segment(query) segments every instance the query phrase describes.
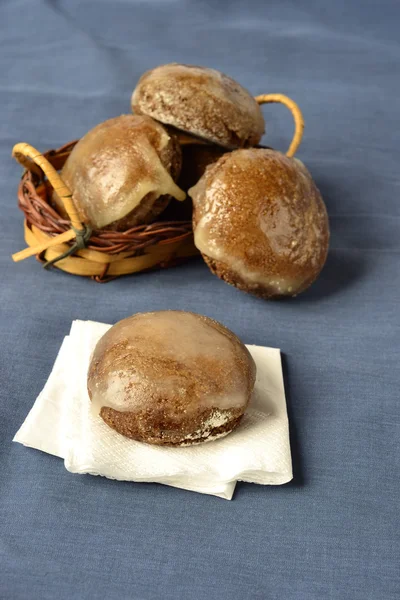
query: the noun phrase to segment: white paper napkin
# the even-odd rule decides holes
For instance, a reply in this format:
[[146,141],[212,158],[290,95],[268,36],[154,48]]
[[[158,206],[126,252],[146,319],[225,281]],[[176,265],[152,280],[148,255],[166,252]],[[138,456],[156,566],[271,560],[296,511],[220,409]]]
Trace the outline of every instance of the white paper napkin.
[[247,345],[257,365],[257,379],[251,403],[239,427],[225,438],[204,444],[186,448],[162,448],[129,440],[108,427],[100,417],[92,414],[86,386],[86,377],[91,354],[97,342],[110,326],[90,321],[73,321],[70,333],[64,340],[47,383],[15,437],[14,441],[63,458],[67,469],[74,473],[100,475],[117,480],[154,482],[231,499],[238,480],[267,485],[279,485],[292,480],[292,469],[287,415],[280,354],[278,349]]

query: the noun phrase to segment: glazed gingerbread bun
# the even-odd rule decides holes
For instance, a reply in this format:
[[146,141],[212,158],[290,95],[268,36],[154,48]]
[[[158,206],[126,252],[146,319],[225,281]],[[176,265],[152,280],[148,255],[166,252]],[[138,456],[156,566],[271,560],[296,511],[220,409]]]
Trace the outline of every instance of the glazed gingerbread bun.
[[247,149],[234,151],[225,155],[207,169],[202,178],[189,192],[193,200],[193,224],[195,244],[213,273],[238,288],[264,298],[272,298],[297,295],[311,285],[320,273],[327,257],[329,241],[329,226],[326,208],[319,192],[310,174],[302,162],[270,149]]
[[202,67],[172,63],[155,68],[145,73],[140,79],[132,95],[132,108],[135,114],[146,114],[166,125],[170,125],[190,134],[227,148],[247,147],[257,145],[265,130],[264,119],[258,104],[248,91],[231,78],[216,70]]
[[186,446],[210,441],[226,435],[238,425],[248,404],[255,383],[256,367],[251,355],[239,339],[229,330],[219,323],[207,317],[183,311],[161,311],[137,314],[119,322],[108,330],[95,347],[88,373],[88,391],[95,414],[100,415],[107,425],[126,437],[145,443],[168,446]]
[[[175,137],[170,135],[161,124],[146,116],[123,115],[99,124],[87,133],[74,147],[61,172],[62,178],[71,190],[81,220],[96,229],[125,230],[136,225],[151,222],[167,205],[171,196],[183,201],[185,194],[175,183],[179,175],[181,166],[181,149]],[[65,210],[55,193],[52,198],[60,214],[66,217]]]

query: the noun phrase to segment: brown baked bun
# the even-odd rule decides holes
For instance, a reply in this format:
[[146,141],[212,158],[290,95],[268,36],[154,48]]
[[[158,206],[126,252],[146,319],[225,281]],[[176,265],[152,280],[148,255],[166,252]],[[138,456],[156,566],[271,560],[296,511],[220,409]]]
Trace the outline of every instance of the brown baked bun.
[[249,401],[255,383],[256,369],[254,361],[246,348],[234,334],[219,323],[207,317],[183,311],[162,311],[158,312],[139,313],[117,323],[99,340],[92,357],[88,374],[88,390],[94,412],[100,415],[107,425],[128,438],[151,444],[170,446],[186,446],[214,440],[227,434],[238,425]]
[[171,125],[185,132],[228,148],[254,146],[259,142],[265,130],[264,120],[260,107],[248,91],[231,78],[216,70],[202,67],[173,63],[158,67],[145,73],[140,79],[133,93],[131,102],[134,113],[148,115],[164,124]]
[[[82,221],[97,229],[125,230],[134,226],[152,221],[166,206],[172,196],[180,200],[185,199],[185,194],[175,183],[179,175],[181,166],[181,150],[176,138],[168,134],[163,126],[146,116],[123,115],[99,124],[87,133],[75,146],[62,169],[61,177],[72,191],[74,201]],[[66,217],[65,210],[55,192],[53,200],[62,216]]]
[[311,285],[321,271],[327,257],[329,241],[329,222],[324,202],[307,169],[301,162],[270,149],[249,149],[235,151],[225,155],[208,168],[200,181],[188,191],[193,200],[193,224],[195,244],[202,254],[211,271],[227,282],[243,290],[264,298],[272,298],[297,295]]

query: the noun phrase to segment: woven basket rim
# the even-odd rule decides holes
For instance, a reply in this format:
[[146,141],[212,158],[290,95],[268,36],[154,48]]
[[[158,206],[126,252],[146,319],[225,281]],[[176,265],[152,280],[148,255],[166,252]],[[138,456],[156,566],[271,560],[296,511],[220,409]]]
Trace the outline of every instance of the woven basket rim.
[[[73,140],[54,150],[50,150],[43,154],[28,143],[17,143],[13,148],[12,156],[25,168],[18,190],[18,205],[25,215],[25,237],[28,247],[12,255],[13,261],[18,262],[34,255],[40,260],[44,259],[46,268],[54,264],[59,268],[74,274],[92,276],[97,280],[103,280],[108,270],[110,278],[151,268],[156,265],[169,266],[177,257],[184,258],[199,253],[194,245],[192,223],[184,220],[166,221],[168,213],[163,212],[160,220],[147,225],[140,225],[122,232],[103,230],[93,231],[87,223],[83,223],[73,200],[72,192],[63,180],[59,172],[78,140]],[[301,141],[305,123],[300,108],[292,99],[283,94],[263,94],[254,98],[258,104],[280,103],[286,106],[292,114],[295,126],[294,134],[286,156],[293,157]],[[51,188],[55,190],[68,215],[68,219],[62,218],[49,201]],[[109,263],[104,269],[104,263]]]
[[[124,231],[93,230],[86,248],[113,255],[124,252],[138,252],[149,246],[157,244],[163,245],[190,238],[193,234],[191,221],[185,220],[164,220],[162,218],[149,224],[135,226]],[[61,217],[55,208],[48,202],[53,188],[47,180],[43,171],[40,167],[34,165],[30,168],[25,170],[20,181],[18,192],[18,206],[24,214],[28,227],[34,226],[48,236],[53,237],[67,231],[71,228],[71,220]],[[75,140],[62,145],[57,149],[48,150],[42,154],[56,169],[60,170],[74,147],[79,140]]]

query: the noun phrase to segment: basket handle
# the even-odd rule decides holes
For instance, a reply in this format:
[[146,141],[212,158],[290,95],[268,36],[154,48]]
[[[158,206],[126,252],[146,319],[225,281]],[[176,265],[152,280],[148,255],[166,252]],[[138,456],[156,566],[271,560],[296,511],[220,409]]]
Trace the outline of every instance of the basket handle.
[[13,147],[12,155],[21,165],[28,169],[30,160],[39,166],[47,177],[53,188],[63,203],[73,227],[77,229],[81,229],[82,225],[76,208],[72,199],[72,193],[59,174],[47,159],[36,149],[32,146],[26,143],[18,143]]
[[75,237],[87,235],[87,228],[81,221],[72,198],[72,193],[59,174],[47,159],[36,149],[32,146],[26,143],[18,143],[13,147],[12,155],[25,169],[32,169],[32,162],[40,167],[55,191],[62,201],[71,222],[71,229],[37,246],[28,248],[12,255],[13,261],[18,262],[33,255],[39,254],[50,247],[72,240]]
[[289,157],[293,157],[297,150],[301,142],[304,129],[304,119],[301,111],[299,107],[292,99],[285,95],[281,94],[263,94],[255,97],[255,99],[259,105],[270,103],[280,103],[286,106],[291,112],[293,116],[295,125],[295,130],[292,141],[286,154]]

